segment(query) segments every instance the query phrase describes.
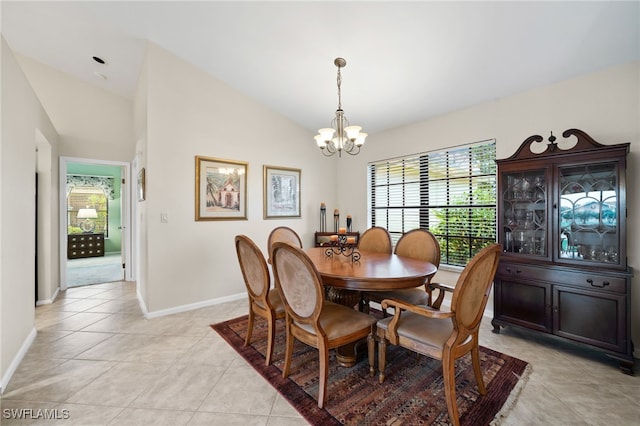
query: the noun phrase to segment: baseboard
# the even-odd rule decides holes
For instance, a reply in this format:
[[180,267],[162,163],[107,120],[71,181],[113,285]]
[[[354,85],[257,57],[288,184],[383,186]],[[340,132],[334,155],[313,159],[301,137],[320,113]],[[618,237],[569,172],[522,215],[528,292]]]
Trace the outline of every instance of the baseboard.
[[144,316],[147,317],[148,311],[148,310],[142,296],[139,291],[139,287],[140,286],[136,285],[136,293],[139,306]]
[[39,306],[48,304],[52,304],[56,299],[59,293],[60,289],[60,287],[57,287],[51,299],[39,300],[36,302],[36,306]]
[[27,353],[30,347],[36,338],[37,332],[36,328],[34,327],[24,341],[18,352],[10,364],[7,370],[0,380],[0,395],[2,395],[8,384],[10,380],[20,364]]
[[[183,305],[158,311],[148,312],[145,308],[143,311],[145,318],[150,319],[164,316],[178,313],[190,311],[201,308],[220,304],[232,301],[240,300],[248,298],[246,292],[204,301],[186,305]],[[140,295],[138,295],[139,301],[141,300]]]

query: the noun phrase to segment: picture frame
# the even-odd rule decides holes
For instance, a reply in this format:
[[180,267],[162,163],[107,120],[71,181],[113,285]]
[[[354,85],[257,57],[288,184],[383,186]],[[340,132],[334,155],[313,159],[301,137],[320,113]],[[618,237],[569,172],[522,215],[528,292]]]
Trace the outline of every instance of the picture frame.
[[263,180],[264,184],[263,201],[263,213],[264,219],[293,218],[301,218],[300,202],[301,198],[301,171],[300,169],[263,165]]
[[246,162],[201,156],[195,156],[195,221],[227,220],[247,220],[247,185],[248,163]]
[[146,176],[145,168],[143,168],[139,170],[137,177],[137,191],[138,201],[143,201],[145,200],[146,182]]

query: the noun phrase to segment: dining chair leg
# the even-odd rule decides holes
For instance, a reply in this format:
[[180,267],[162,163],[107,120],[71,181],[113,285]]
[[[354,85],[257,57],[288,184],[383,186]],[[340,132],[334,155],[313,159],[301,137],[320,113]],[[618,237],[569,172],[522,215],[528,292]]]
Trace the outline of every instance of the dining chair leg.
[[442,360],[442,364],[446,403],[451,424],[455,426],[459,426],[460,425],[456,399],[455,382],[455,359],[450,352],[444,351]]
[[247,333],[244,345],[249,346],[251,339],[254,322],[255,316],[253,309],[254,308],[250,305],[248,318]]
[[318,408],[323,408],[325,402],[327,386],[328,376],[329,351],[325,343],[321,341],[318,348],[319,356],[319,378],[318,403]]
[[268,326],[267,347],[266,352],[266,356],[265,365],[269,366],[271,362],[272,354],[273,356],[274,336],[275,332],[276,320],[275,316],[271,315],[267,318]]
[[373,377],[375,373],[375,338],[373,332],[372,332],[368,335],[367,339],[368,347],[368,358],[369,364],[370,376]]
[[473,346],[471,352],[472,362],[475,376],[479,392],[482,396],[486,394],[486,388],[483,380],[482,373],[480,366],[479,348],[477,344]]
[[286,330],[285,358],[285,359],[282,371],[282,377],[284,378],[288,377],[289,374],[294,344],[294,338],[291,332],[289,323],[287,323]]
[[382,384],[385,379],[384,373],[386,365],[386,351],[387,341],[383,336],[379,340],[378,351],[379,373],[379,383]]

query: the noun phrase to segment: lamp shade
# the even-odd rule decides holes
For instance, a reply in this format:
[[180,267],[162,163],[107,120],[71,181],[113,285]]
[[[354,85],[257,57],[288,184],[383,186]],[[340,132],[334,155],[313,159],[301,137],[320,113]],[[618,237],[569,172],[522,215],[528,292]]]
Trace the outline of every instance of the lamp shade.
[[78,219],[86,219],[90,218],[94,219],[98,217],[96,210],[92,208],[82,208],[84,209],[79,209],[77,216]]

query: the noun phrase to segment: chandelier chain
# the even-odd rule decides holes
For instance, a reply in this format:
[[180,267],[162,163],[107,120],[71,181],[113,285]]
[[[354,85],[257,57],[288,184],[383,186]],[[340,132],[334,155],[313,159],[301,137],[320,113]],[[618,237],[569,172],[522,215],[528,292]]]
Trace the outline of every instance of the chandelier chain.
[[337,80],[338,96],[338,110],[341,110],[341,68],[342,67],[338,66]]

